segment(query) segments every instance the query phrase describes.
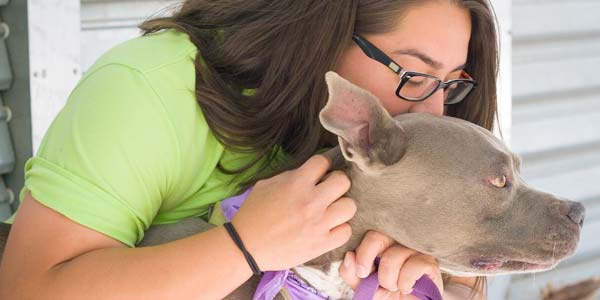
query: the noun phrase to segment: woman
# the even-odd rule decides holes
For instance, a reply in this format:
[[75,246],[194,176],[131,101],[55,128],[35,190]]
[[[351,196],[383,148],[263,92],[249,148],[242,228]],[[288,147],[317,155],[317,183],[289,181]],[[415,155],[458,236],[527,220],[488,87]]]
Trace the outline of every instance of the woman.
[[[117,46],[98,60],[75,88],[66,105],[50,127],[36,156],[26,163],[26,182],[0,271],[0,298],[28,299],[43,294],[45,298],[76,299],[181,299],[186,298],[221,299],[253,275],[248,263],[223,226],[177,241],[153,247],[133,248],[149,225],[173,222],[193,215],[208,218],[210,206],[256,183],[246,202],[232,222],[260,270],[276,270],[296,266],[345,243],[351,234],[347,222],[357,210],[352,200],[343,196],[350,184],[346,176],[336,171],[323,179],[330,163],[317,152],[336,143],[320,126],[317,115],[327,99],[324,74],[331,69],[377,96],[392,115],[410,112],[454,115],[492,130],[496,108],[497,49],[493,13],[487,0],[444,0],[262,1],[236,0],[208,1],[187,1],[173,17],[150,20],[141,25],[146,35]],[[411,299],[410,289],[416,279],[427,273],[443,291],[440,272],[435,259],[397,244],[378,232],[369,232],[355,252],[348,252],[339,272],[346,283],[353,287],[371,271],[376,256],[381,257],[379,272],[380,285],[374,299]],[[398,65],[385,65],[369,56],[369,47],[378,48]],[[479,290],[473,278],[453,278],[448,281]],[[461,94],[468,87],[471,79],[478,81],[477,89]],[[438,84],[458,79],[462,86]]]

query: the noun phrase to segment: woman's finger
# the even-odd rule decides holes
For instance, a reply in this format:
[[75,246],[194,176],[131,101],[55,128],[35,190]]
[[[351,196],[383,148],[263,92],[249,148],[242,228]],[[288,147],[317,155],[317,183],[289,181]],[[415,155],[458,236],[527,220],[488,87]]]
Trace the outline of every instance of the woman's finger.
[[[338,271],[340,276],[348,286],[350,286],[354,290],[356,290],[362,279],[356,276],[356,268],[355,253],[352,251],[347,251],[344,260],[340,266]],[[399,291],[395,292],[390,291],[387,289],[382,287],[378,287],[373,297],[373,300],[418,300],[416,296],[401,294]]]
[[394,240],[376,231],[368,231],[365,235],[360,244],[356,250],[356,275],[361,278],[366,278],[371,273],[374,268],[374,262],[376,257],[379,256],[394,243]]
[[331,229],[341,224],[349,221],[354,215],[356,213],[357,207],[353,199],[346,197],[342,197],[335,201],[330,205],[327,208],[324,214],[323,221],[327,223],[324,225]]
[[350,286],[355,291],[360,282],[361,278],[356,276],[356,270],[355,253],[352,251],[348,251],[345,255],[344,259],[338,270],[340,276],[348,286]]
[[419,254],[410,257],[403,265],[398,278],[398,287],[400,292],[404,294],[411,294],[414,285],[421,276],[426,275],[433,280],[441,294],[443,294],[443,284],[439,267],[435,258],[427,255]]
[[381,287],[379,287],[376,292],[373,298],[373,300],[420,300],[419,298],[413,295],[407,294],[403,294],[398,291],[393,292]]
[[380,286],[391,291],[398,291],[398,284],[399,274],[402,267],[406,260],[408,260],[410,256],[418,253],[413,250],[402,246],[398,244],[395,244],[390,247],[381,254],[378,271],[378,278]]
[[[341,171],[334,171],[327,174],[320,183],[317,184],[315,188],[316,193],[320,195],[322,199],[316,199],[321,207],[326,207],[331,205],[334,201],[338,199],[348,192],[351,185],[351,183],[347,175]],[[335,200],[321,201],[324,199],[333,199]]]

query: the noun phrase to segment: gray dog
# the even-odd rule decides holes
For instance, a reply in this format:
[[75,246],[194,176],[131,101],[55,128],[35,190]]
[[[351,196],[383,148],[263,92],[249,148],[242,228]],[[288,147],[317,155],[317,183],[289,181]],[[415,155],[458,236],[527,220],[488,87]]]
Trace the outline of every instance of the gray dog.
[[[355,200],[358,207],[356,214],[349,222],[353,230],[352,238],[345,245],[292,269],[313,287],[335,299],[351,299],[353,292],[338,276],[337,270],[345,252],[356,248],[367,231],[376,230],[394,239],[400,244],[437,258],[442,272],[460,276],[480,276],[541,271],[553,268],[558,262],[571,255],[576,249],[584,216],[584,207],[579,203],[560,199],[550,194],[532,189],[519,177],[520,159],[487,130],[461,119],[417,113],[400,115],[392,118],[373,95],[329,71],[326,77],[330,96],[327,104],[320,114],[321,122],[326,129],[338,136],[339,146],[327,153],[351,179],[352,184],[347,196]],[[140,246],[155,245],[189,236],[213,227],[197,217],[174,224],[150,227]],[[256,276],[233,292],[226,299],[251,299],[258,280]],[[4,236],[0,232],[0,248],[4,244],[8,228],[4,228]]]

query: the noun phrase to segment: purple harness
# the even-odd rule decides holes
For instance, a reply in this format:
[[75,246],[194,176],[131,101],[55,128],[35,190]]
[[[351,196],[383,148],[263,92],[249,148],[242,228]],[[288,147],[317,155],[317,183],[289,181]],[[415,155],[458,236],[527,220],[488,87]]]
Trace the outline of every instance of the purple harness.
[[[261,278],[252,300],[273,300],[280,291],[284,288],[293,300],[332,300],[329,296],[323,294],[312,287],[305,282],[290,269],[279,271],[265,271]],[[412,294],[422,300],[441,300],[442,298],[439,291],[431,279],[424,274],[414,285]],[[372,300],[375,293],[378,287],[378,275],[377,270],[362,280],[355,292],[353,300]],[[250,188],[242,194],[225,199],[221,203],[221,209],[226,220],[230,221],[240,208],[252,189]],[[375,262],[375,266],[377,267],[379,260],[378,257]]]

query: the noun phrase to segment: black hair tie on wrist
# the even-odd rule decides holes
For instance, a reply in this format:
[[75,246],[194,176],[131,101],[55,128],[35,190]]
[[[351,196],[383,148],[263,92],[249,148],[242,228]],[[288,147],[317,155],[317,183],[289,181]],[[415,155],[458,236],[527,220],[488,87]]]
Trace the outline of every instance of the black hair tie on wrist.
[[234,228],[231,222],[225,222],[224,226],[231,237],[240,250],[241,250],[244,255],[254,274],[259,276],[263,274],[263,273],[259,268],[255,260],[254,259],[246,249],[243,244],[240,237],[237,232]]

